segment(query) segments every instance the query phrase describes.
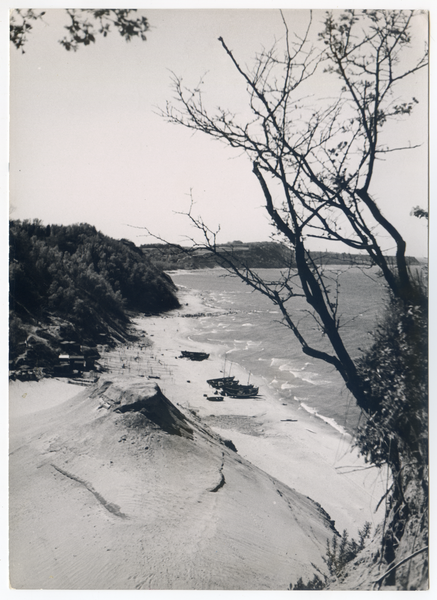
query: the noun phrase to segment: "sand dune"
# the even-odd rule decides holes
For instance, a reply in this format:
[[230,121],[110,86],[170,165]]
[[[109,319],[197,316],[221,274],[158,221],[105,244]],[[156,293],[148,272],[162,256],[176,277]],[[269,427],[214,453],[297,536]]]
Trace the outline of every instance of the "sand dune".
[[170,403],[154,385],[141,378],[107,385],[102,383],[57,406],[21,417],[21,430],[11,437],[11,483],[11,583],[14,588],[32,589],[284,589],[301,575],[310,577],[313,563],[322,569],[326,540],[334,534],[329,519],[319,506],[254,466],[226,446],[219,437],[206,429],[194,416],[190,419]]
[[[12,587],[23,589],[100,589],[285,590],[300,577],[310,579],[316,567],[324,572],[325,541],[333,536],[332,517],[339,532],[346,526],[353,535],[365,520],[378,521],[373,512],[386,484],[380,473],[364,470],[365,466],[350,450],[351,440],[314,416],[278,402],[260,382],[262,396],[258,399],[228,399],[219,403],[207,402],[205,395],[212,393],[205,380],[221,375],[220,347],[200,348],[211,353],[209,360],[197,364],[179,357],[182,349],[200,350],[190,337],[193,315],[206,311],[199,298],[186,297],[187,306],[166,316],[136,319],[136,327],[150,336],[152,347],[141,341],[102,354],[106,371],[95,386],[82,389],[56,380],[26,383],[12,382],[10,388],[10,577]],[[235,367],[235,375],[243,382],[248,375]],[[239,452],[234,452],[226,439],[231,439]]]

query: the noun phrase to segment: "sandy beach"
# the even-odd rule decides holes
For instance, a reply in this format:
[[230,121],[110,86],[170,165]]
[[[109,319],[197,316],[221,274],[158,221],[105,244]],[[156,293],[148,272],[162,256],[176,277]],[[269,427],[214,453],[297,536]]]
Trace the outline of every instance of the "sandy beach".
[[[333,536],[327,512],[340,533],[346,528],[353,537],[366,521],[377,524],[381,516],[373,512],[386,487],[383,476],[370,469],[351,450],[351,439],[307,411],[282,404],[253,373],[250,381],[260,386],[260,397],[249,399],[225,398],[223,402],[211,402],[205,397],[213,392],[205,381],[222,375],[224,348],[213,346],[199,348],[190,337],[194,320],[213,309],[204,306],[200,296],[184,295],[182,309],[163,316],[134,319],[141,341],[102,353],[101,362],[105,369],[96,387],[84,388],[56,380],[10,383],[10,535],[12,587],[30,589],[285,589],[300,576],[311,578],[315,565],[322,570],[326,540]],[[135,394],[160,402],[175,423],[185,423],[177,433],[137,422],[130,413],[121,411],[124,402],[130,412]],[[182,350],[208,351],[209,359],[198,363],[180,357]],[[232,374],[243,383],[250,376],[234,364]],[[231,439],[238,453],[222,443]]]
[[[151,317],[135,320],[138,330],[147,332],[154,345],[143,352],[153,357],[151,370],[161,378],[157,381],[164,394],[174,403],[192,410],[215,431],[234,441],[239,453],[251,462],[291,487],[319,502],[336,522],[337,529],[341,532],[346,529],[354,536],[366,520],[375,525],[382,519],[382,509],[375,515],[375,508],[386,488],[385,474],[369,467],[353,448],[351,435],[336,430],[316,415],[309,414],[306,410],[281,403],[268,388],[265,381],[233,364],[231,373],[244,384],[249,380],[259,387],[260,398],[246,399],[225,398],[224,402],[208,402],[205,396],[212,396],[213,390],[205,381],[223,375],[225,348],[205,344],[199,345],[190,339],[192,320],[203,317],[185,315],[201,315],[215,310],[203,304],[201,296],[187,294],[181,297],[182,309],[163,317]],[[181,350],[204,351],[210,353],[209,359],[200,363],[179,358]],[[137,352],[135,348],[125,350],[126,362],[135,373],[134,359]]]

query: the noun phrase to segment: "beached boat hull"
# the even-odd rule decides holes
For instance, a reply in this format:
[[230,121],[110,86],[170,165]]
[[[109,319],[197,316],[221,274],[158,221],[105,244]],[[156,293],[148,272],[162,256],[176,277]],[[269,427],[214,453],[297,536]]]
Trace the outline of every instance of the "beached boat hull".
[[202,352],[181,351],[181,358],[187,358],[190,360],[197,361],[201,361],[205,360],[209,358],[209,354]]
[[224,385],[233,383],[234,381],[234,376],[231,376],[227,377],[219,378],[207,380],[207,382],[210,386],[215,388],[218,389],[222,388]]

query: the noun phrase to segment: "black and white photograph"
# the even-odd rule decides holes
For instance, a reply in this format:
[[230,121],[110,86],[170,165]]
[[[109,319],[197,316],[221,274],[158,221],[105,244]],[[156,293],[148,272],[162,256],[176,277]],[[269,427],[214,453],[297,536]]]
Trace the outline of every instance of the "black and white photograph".
[[1,13],[9,19],[8,182],[8,345],[7,574],[9,590],[295,592],[306,590],[354,592],[430,591],[428,354],[430,129],[429,11],[421,8],[328,6],[254,5],[88,8],[84,2],[75,8],[12,8]]

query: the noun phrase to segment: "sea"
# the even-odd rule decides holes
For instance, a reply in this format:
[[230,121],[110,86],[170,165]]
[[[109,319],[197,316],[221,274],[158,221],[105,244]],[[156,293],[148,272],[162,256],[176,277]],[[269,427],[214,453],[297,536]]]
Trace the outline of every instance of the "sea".
[[[360,412],[341,377],[331,365],[304,355],[300,344],[290,329],[284,325],[279,308],[266,297],[223,269],[218,268],[190,271],[174,271],[169,274],[181,292],[194,292],[202,298],[206,309],[193,322],[190,339],[197,342],[200,352],[203,344],[214,344],[223,361],[223,372],[230,376],[236,365],[243,367],[248,375],[248,380],[239,383],[261,382],[259,394],[269,390],[280,403],[292,404],[320,417],[333,427],[341,431],[353,434],[360,420]],[[337,312],[344,342],[352,357],[358,358],[372,343],[372,335],[383,316],[388,298],[388,291],[376,267],[363,269],[349,266],[324,267],[331,298],[339,291]],[[330,348],[303,297],[298,296],[289,300],[286,306],[308,343],[328,352]],[[258,269],[257,274],[264,280],[275,281],[281,276],[278,269]],[[210,309],[219,310],[215,315]]]

